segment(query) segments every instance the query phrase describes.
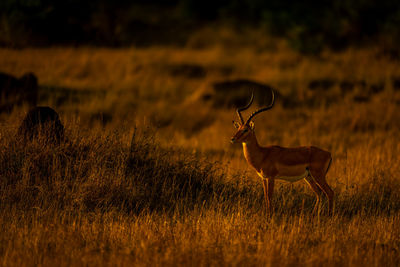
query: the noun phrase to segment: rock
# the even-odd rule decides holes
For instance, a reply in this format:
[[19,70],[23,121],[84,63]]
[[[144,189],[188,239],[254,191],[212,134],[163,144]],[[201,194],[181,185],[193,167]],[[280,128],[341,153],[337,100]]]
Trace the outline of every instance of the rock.
[[64,127],[59,118],[59,116],[56,111],[49,107],[35,107],[29,111],[23,120],[19,128],[18,133],[25,141],[31,141],[35,138],[40,139],[54,143],[60,143],[60,141],[64,139]]
[[[240,107],[246,105],[250,97],[252,92],[254,92],[254,101],[259,105],[267,105],[271,103],[272,97],[271,91],[272,87],[268,85],[253,81],[244,79],[240,79],[236,80],[230,80],[226,81],[216,82],[212,84],[213,92],[212,94],[205,94],[203,97],[203,101],[212,100],[215,107],[222,107],[235,108]],[[275,95],[276,96],[280,94],[274,89]]]

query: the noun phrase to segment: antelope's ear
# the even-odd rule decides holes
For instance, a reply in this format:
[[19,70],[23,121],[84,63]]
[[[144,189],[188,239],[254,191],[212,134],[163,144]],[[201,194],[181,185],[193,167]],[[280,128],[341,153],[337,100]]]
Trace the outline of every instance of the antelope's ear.
[[233,124],[236,129],[239,129],[240,128],[240,124],[234,121],[232,121]]
[[249,122],[249,126],[253,131],[255,127],[255,126],[253,121],[251,121]]

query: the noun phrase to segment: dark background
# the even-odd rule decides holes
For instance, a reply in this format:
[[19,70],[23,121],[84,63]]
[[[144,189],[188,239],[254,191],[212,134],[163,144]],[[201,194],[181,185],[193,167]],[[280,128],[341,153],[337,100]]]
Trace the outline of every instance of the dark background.
[[0,46],[12,47],[62,45],[90,45],[114,47],[133,45],[139,46],[158,45],[184,45],[191,34],[199,28],[218,25],[227,26],[239,31],[247,28],[258,29],[263,33],[286,38],[292,47],[302,52],[317,52],[326,47],[337,50],[350,46],[377,44],[387,46],[396,49],[400,36],[400,1],[390,0],[375,1],[371,0],[319,1],[272,0],[268,1],[256,0],[205,0],[201,1],[191,0],[160,0],[156,1],[100,0],[87,1],[71,0],[58,1],[44,0],[0,0]]

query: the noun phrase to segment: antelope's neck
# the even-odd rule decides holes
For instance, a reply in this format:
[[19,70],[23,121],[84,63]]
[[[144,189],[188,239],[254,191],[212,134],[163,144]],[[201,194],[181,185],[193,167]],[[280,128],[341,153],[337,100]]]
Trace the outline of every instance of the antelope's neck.
[[259,145],[256,138],[254,132],[248,139],[247,141],[242,143],[244,155],[248,163],[252,166],[258,171],[259,171],[261,167],[261,163],[263,162],[264,155],[262,149]]

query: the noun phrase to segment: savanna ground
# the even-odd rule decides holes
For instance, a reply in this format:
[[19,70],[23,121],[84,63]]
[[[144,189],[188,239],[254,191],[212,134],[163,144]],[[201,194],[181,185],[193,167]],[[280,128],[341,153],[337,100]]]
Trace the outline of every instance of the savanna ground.
[[[195,35],[186,48],[165,47],[110,49],[89,47],[0,50],[0,70],[18,76],[28,71],[34,72],[40,80],[39,104],[51,106],[58,111],[66,128],[67,141],[58,147],[40,140],[23,145],[15,134],[27,107],[17,108],[10,114],[1,114],[0,143],[0,261],[2,266],[59,266],[82,265],[88,266],[171,265],[175,266],[242,265],[281,266],[305,265],[310,266],[398,266],[400,262],[400,162],[398,158],[400,151],[400,60],[378,48],[349,49],[335,53],[327,51],[318,56],[304,56],[287,48],[284,42],[265,38],[251,45],[236,43],[229,32],[221,32],[222,42],[199,45]],[[264,205],[262,186],[254,171],[246,163],[240,146],[231,145],[229,141],[234,129],[231,123],[236,117],[233,107],[220,106],[212,97],[206,102],[202,96],[210,91],[212,82],[245,78],[270,85],[279,92],[275,107],[255,118],[257,138],[262,145],[278,144],[284,146],[315,145],[332,152],[333,160],[327,180],[335,192],[335,213],[331,218],[326,215],[326,200],[319,215],[311,215],[315,197],[304,182],[295,183],[277,182],[274,199],[275,214],[267,221]]]

